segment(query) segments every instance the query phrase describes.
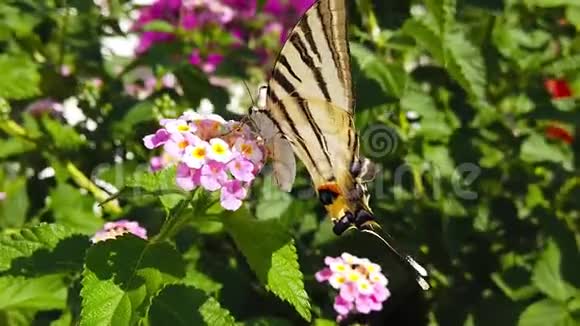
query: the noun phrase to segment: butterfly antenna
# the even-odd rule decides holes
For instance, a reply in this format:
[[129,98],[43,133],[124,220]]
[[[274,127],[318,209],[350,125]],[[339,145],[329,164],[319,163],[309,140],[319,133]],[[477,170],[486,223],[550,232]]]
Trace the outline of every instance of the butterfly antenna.
[[256,107],[257,107],[257,105],[252,95],[249,87],[247,83],[245,82],[247,81],[243,81],[243,83],[250,98],[253,106]]
[[373,226],[380,228],[379,224],[373,223],[372,224],[363,226],[364,228],[359,229],[363,232],[368,233],[374,236],[382,241],[390,250],[393,253],[405,264],[413,269],[415,276],[416,281],[421,288],[426,291],[430,288],[429,284],[425,279],[428,275],[427,270],[418,263],[410,256],[401,254],[392,244],[379,234],[372,230]]

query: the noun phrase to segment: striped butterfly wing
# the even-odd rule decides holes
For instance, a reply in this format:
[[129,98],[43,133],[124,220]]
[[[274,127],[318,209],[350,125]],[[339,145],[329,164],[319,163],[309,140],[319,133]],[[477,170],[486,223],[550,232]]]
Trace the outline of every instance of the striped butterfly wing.
[[281,51],[268,84],[266,109],[268,116],[291,144],[296,154],[307,168],[316,186],[342,178],[350,178],[349,168],[358,155],[358,139],[354,131],[353,116],[353,102],[349,47],[347,37],[346,0],[319,0],[304,15],[292,31]]

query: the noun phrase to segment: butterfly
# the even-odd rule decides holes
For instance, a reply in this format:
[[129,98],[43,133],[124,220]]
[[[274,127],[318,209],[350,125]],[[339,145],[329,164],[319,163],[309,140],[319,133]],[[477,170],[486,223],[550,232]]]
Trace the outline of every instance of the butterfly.
[[301,160],[309,173],[317,195],[334,225],[333,230],[338,236],[352,227],[379,237],[401,260],[411,267],[420,286],[428,290],[429,284],[424,280],[428,272],[411,257],[400,253],[388,242],[374,231],[381,229],[369,205],[369,195],[367,184],[377,172],[375,165],[359,153],[360,145],[354,122],[354,104],[347,25],[346,0],[318,0],[302,17],[290,33],[280,52],[267,85],[259,90],[257,102],[250,112],[250,118],[264,140],[272,161],[274,183],[283,191],[290,191],[294,182],[296,171],[295,155]]

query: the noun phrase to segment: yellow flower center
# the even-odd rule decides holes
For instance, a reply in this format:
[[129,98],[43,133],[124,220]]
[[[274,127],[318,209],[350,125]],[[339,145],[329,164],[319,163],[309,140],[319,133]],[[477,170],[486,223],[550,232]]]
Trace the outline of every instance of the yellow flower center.
[[350,273],[348,276],[349,281],[354,282],[358,281],[360,279],[360,275],[357,273]]
[[192,152],[192,156],[196,158],[197,159],[201,159],[205,157],[206,153],[206,152],[205,148],[201,147],[196,147]]
[[176,128],[180,131],[183,132],[189,131],[189,126],[187,125],[180,125]]
[[212,146],[212,150],[215,151],[213,152],[219,155],[222,155],[226,153],[226,149],[222,144],[218,143]]
[[188,142],[184,140],[180,142],[179,141],[178,146],[181,150],[182,149],[186,148],[188,146]]

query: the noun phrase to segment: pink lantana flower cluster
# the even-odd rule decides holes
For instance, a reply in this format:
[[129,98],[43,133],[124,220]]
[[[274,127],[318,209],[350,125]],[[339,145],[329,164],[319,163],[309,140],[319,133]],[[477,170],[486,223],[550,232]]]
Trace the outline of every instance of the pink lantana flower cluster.
[[387,287],[388,281],[382,272],[380,266],[365,258],[359,258],[348,253],[343,253],[338,257],[325,257],[325,263],[327,266],[315,274],[315,278],[320,282],[327,282],[335,289],[339,291],[334,302],[334,309],[338,314],[337,321],[343,320],[350,314],[368,314],[374,311],[378,311],[382,310],[383,304],[390,296],[390,292]]
[[246,198],[249,186],[263,167],[265,158],[265,149],[262,141],[248,126],[236,121],[226,121],[218,115],[189,112],[176,119],[165,119],[160,122],[162,127],[154,134],[143,137],[144,144],[149,150],[162,146],[167,160],[177,163],[176,182],[179,187],[187,191],[200,187],[211,192],[220,190],[220,203],[226,210],[236,210],[242,205],[242,200]]
[[117,237],[129,233],[146,240],[147,238],[147,230],[140,226],[138,222],[126,220],[120,220],[112,222],[107,222],[102,229],[96,232],[94,236],[90,239],[93,244],[98,242],[116,238]]

